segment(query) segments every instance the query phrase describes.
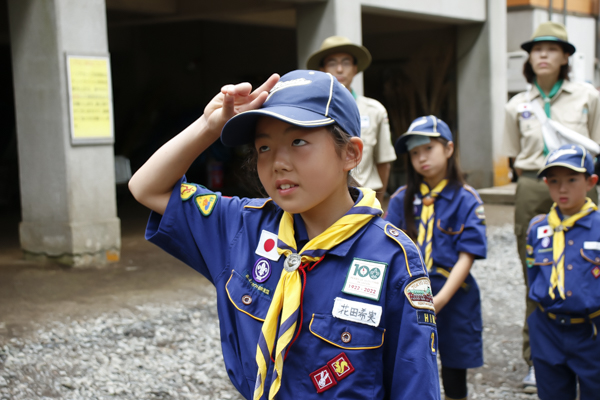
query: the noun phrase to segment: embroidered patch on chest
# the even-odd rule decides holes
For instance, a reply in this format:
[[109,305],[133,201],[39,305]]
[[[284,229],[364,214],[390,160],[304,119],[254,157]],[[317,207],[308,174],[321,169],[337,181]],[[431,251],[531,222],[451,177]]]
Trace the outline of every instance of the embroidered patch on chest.
[[594,278],[598,279],[596,278],[600,277],[600,267],[596,266],[591,270],[593,271],[591,271],[594,277]]
[[183,183],[180,188],[180,193],[181,199],[182,201],[186,201],[190,199],[197,190],[197,187],[194,185]]
[[257,255],[265,257],[273,261],[279,261],[280,255],[277,251],[277,234],[264,230],[262,230],[259,242],[255,251]]
[[349,269],[342,292],[352,295],[366,298],[378,301],[379,300],[387,266],[386,263],[354,258]]
[[355,370],[349,359],[343,352],[337,356],[333,359],[328,362],[327,364],[331,370],[338,381],[343,379],[352,374]]
[[362,115],[360,116],[361,122],[361,129],[365,129],[370,127],[370,117],[367,115]]
[[337,384],[336,380],[332,376],[328,366],[326,365],[317,370],[310,374],[311,381],[312,381],[317,391],[317,393],[321,393],[329,389]]
[[544,237],[541,242],[541,246],[544,248],[546,248],[550,245],[551,241],[549,237]]
[[537,238],[539,239],[552,236],[553,232],[553,231],[549,225],[545,225],[537,228]]
[[410,283],[406,286],[404,291],[406,296],[410,303],[414,308],[421,309],[426,309],[430,310],[435,311],[433,302],[433,298],[429,278],[423,277],[415,280]]
[[208,194],[204,195],[197,196],[194,200],[201,214],[205,216],[209,216],[212,212],[217,202],[218,197],[214,194]]
[[258,283],[262,283],[266,281],[270,277],[271,273],[271,265],[268,259],[264,258],[259,258],[254,265],[252,272],[253,279]]
[[365,324],[377,327],[379,325],[382,313],[382,307],[377,305],[354,301],[338,297],[334,301],[332,312],[333,317],[358,323]]

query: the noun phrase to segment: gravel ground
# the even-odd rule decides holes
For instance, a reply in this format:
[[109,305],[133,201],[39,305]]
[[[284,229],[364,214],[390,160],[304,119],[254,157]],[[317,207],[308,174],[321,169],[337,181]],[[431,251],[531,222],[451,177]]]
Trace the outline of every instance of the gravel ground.
[[[32,334],[24,337],[6,339],[0,338],[0,400],[43,399],[241,399],[231,384],[226,374],[221,354],[214,296],[207,296],[195,302],[162,304],[148,304],[130,309],[123,308],[94,318],[55,322],[41,326]],[[527,371],[521,357],[521,332],[524,304],[524,288],[511,225],[488,228],[489,259],[476,262],[473,272],[481,288],[483,302],[485,365],[469,372],[469,399],[536,399],[535,395],[521,393],[520,381]]]

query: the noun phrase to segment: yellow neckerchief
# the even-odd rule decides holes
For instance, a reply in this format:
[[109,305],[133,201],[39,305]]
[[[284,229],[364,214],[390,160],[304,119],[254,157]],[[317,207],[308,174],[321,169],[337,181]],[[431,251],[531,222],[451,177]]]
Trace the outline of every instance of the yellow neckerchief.
[[[275,366],[268,398],[273,399],[281,387],[284,354],[295,332],[300,309],[302,286],[300,275],[297,269],[292,272],[283,269],[260,334],[256,355],[256,361],[258,365],[257,379],[254,394],[254,400],[260,399],[263,394],[266,375],[276,338],[278,321],[281,320],[275,355]],[[342,217],[318,236],[310,240],[299,253],[302,264],[318,260],[328,251],[351,237],[374,217],[382,214],[382,210],[373,190],[365,188],[360,188],[364,196]],[[278,236],[278,252],[286,257],[296,252],[296,242],[294,236],[293,215],[285,211],[280,221]]]
[[417,241],[422,253],[424,257],[424,262],[429,272],[433,265],[433,260],[431,255],[432,251],[432,240],[435,216],[434,207],[434,200],[442,191],[447,185],[448,181],[444,178],[432,191],[427,184],[421,183],[420,188],[420,192],[422,196],[422,207],[418,232],[418,237]]
[[564,264],[565,232],[569,230],[578,220],[586,216],[599,208],[588,198],[586,198],[586,202],[582,207],[578,213],[569,217],[562,221],[556,210],[558,206],[554,203],[548,216],[548,224],[554,230],[553,237],[553,261],[550,281],[549,294],[552,299],[555,299],[554,289],[558,287],[559,293],[562,299],[565,299],[564,288],[565,277],[564,272]]

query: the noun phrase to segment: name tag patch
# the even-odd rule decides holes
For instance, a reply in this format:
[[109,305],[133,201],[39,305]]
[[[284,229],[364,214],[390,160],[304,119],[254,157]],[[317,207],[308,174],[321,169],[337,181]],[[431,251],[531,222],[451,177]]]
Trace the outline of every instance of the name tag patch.
[[337,297],[334,302],[332,313],[333,317],[354,322],[378,327],[379,325],[382,313],[382,307],[377,305],[370,304],[359,302]]
[[434,326],[436,326],[436,317],[434,313],[433,312],[417,310],[417,320],[418,324]]
[[593,242],[589,241],[591,242],[584,242],[584,249],[587,250],[600,250],[600,242]]
[[352,295],[379,301],[387,265],[386,263],[372,261],[354,258],[349,269],[342,292]]
[[537,228],[537,238],[540,239],[545,237],[549,237],[553,235],[553,231],[549,225],[544,225],[546,226],[541,226]]
[[367,115],[362,115],[360,116],[361,120],[361,129],[369,128],[370,124],[370,117]]
[[429,279],[425,277],[419,278],[413,281],[406,286],[404,291],[407,298],[412,306],[417,309],[425,309],[430,310],[435,312],[435,308],[433,302],[433,297],[430,285]]

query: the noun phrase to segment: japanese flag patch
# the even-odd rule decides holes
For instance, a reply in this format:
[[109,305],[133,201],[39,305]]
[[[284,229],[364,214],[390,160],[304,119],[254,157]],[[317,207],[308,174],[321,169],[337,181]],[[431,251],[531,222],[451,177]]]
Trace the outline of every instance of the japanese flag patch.
[[537,238],[540,239],[545,237],[549,237],[553,235],[553,231],[551,227],[549,225],[545,225],[537,228]]
[[190,199],[194,194],[197,190],[196,186],[191,184],[183,183],[182,185],[181,183],[180,193],[181,199],[182,201],[186,201]]
[[277,251],[277,243],[278,239],[276,234],[265,230],[262,230],[259,242],[255,251],[257,255],[267,258],[273,261],[278,261],[281,255]]
[[420,309],[425,309],[435,311],[430,283],[429,278],[423,277],[415,280],[409,283],[405,288],[404,292],[411,305],[415,308]]
[[197,196],[194,200],[201,214],[205,216],[209,216],[212,212],[216,204],[218,199],[215,194],[207,194],[203,195]]

